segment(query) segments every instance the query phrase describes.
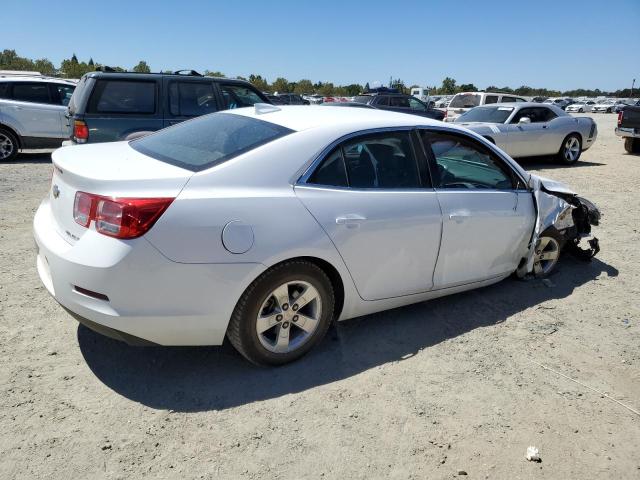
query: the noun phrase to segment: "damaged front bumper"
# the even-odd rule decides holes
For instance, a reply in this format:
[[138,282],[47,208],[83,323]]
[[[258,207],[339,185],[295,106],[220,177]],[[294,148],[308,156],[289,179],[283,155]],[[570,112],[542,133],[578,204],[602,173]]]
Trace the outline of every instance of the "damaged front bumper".
[[[601,217],[601,211],[591,201],[579,196],[565,185],[559,182],[534,175],[530,175],[529,186],[533,191],[537,212],[536,223],[527,254],[526,260],[518,271],[518,276],[523,276],[533,271],[535,252],[535,248],[540,237],[550,230],[563,240],[562,246],[579,258],[590,261],[600,250],[598,239],[592,235],[591,227],[599,225]],[[588,247],[584,248],[580,246],[581,240],[586,240]]]

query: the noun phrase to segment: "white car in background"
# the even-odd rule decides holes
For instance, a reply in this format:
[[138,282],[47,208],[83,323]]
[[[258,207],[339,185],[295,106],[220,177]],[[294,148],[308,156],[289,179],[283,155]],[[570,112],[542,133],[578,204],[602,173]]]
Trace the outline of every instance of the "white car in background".
[[[418,116],[365,108],[256,105],[199,117],[132,141],[64,147],[54,152],[51,190],[33,218],[39,276],[49,293],[81,322],[99,332],[132,343],[152,343],[164,345],[221,345],[226,336],[239,352],[254,363],[276,365],[295,360],[320,342],[333,320],[343,320],[492,284],[515,273],[545,275],[554,269],[564,245],[572,249],[600,218],[597,208],[559,183],[531,175],[490,142],[463,128]],[[596,254],[596,242],[587,255]]]
[[77,81],[53,78],[37,75],[28,76],[22,75],[0,75],[0,161],[12,161],[22,149],[58,148],[68,137],[68,121],[66,117],[67,106],[75,88]]
[[565,108],[565,112],[576,112],[578,113],[591,112],[596,104],[593,100],[589,100],[587,101],[581,101],[571,104]]
[[458,117],[472,108],[488,104],[515,102],[526,102],[525,98],[511,94],[498,92],[463,92],[455,95],[446,108],[444,122],[454,122]]
[[592,112],[597,113],[613,113],[615,110],[616,105],[616,101],[614,100],[606,100],[606,101],[599,103],[595,104],[593,107]]

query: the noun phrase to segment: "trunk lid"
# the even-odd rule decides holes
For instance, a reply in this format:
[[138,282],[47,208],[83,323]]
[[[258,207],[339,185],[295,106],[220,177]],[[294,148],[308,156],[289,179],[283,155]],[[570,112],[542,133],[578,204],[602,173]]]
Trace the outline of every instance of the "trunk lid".
[[53,164],[52,186],[49,195],[49,199],[56,229],[65,240],[72,244],[79,240],[88,229],[75,222],[73,215],[75,195],[77,191],[112,197],[152,198],[157,197],[176,197],[193,174],[193,172],[155,160],[132,149],[127,142],[109,143],[64,147],[57,150],[52,154]]

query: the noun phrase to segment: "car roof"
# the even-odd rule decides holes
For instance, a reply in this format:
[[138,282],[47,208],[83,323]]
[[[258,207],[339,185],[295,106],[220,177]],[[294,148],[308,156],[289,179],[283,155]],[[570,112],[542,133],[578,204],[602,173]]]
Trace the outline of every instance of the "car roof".
[[236,83],[245,85],[249,83],[249,82],[243,80],[220,77],[208,76],[197,74],[165,73],[149,73],[127,72],[95,71],[86,73],[85,76],[87,77],[99,79],[131,79],[142,79],[155,80],[159,78],[166,77],[184,78],[192,80],[212,80],[223,81],[231,83]]
[[273,123],[295,131],[300,131],[317,128],[330,127],[337,127],[348,132],[374,128],[443,125],[442,122],[424,117],[375,109],[361,108],[349,108],[330,106],[303,106],[278,106],[262,113],[258,113],[259,108],[251,107],[229,110],[225,112],[250,117]]
[[38,82],[57,83],[70,85],[75,86],[78,80],[69,79],[65,79],[52,77],[38,76],[30,76],[0,75],[0,81],[5,82]]

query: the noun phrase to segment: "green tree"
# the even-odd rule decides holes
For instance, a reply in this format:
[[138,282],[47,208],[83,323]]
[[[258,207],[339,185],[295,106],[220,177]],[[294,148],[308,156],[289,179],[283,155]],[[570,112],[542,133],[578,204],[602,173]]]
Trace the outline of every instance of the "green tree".
[[138,73],[150,73],[151,71],[150,67],[148,65],[145,61],[141,60],[137,65],[133,67],[132,71]]
[[456,93],[457,93],[457,91],[456,80],[452,78],[448,77],[447,77],[442,81],[442,85],[439,90],[439,93],[447,95],[452,95]]
[[268,84],[267,80],[260,75],[251,74],[250,76],[249,74],[249,82],[262,92],[269,92],[270,90],[269,84]]
[[60,67],[60,74],[67,78],[77,79],[81,78],[84,74],[95,70],[94,66],[90,66],[87,62],[79,62],[75,54],[73,54],[71,58],[63,60]]
[[459,85],[458,90],[460,92],[477,92],[478,88],[472,83],[468,84],[463,84]]
[[282,77],[278,77],[272,84],[271,87],[274,92],[283,93],[288,93],[290,88],[289,83],[286,79]]
[[217,77],[221,77],[226,78],[225,74],[219,71],[213,71],[205,70],[204,76]]
[[317,89],[317,93],[318,93],[324,96],[330,96],[334,94],[335,88],[333,84],[333,83],[328,82],[326,83],[321,83],[321,86]]
[[349,84],[344,87],[346,92],[346,96],[354,96],[358,95],[363,92],[363,87],[359,84]]
[[45,75],[52,76],[56,74],[56,70],[53,64],[50,60],[44,58],[35,60],[34,65],[34,70],[39,72]]
[[296,83],[294,89],[293,87],[293,92],[299,94],[310,94],[314,93],[314,88],[313,83],[309,80],[307,79],[303,79],[297,82]]

